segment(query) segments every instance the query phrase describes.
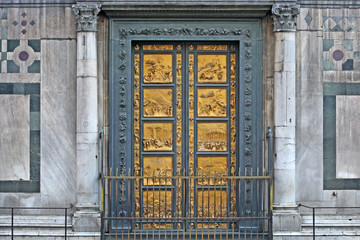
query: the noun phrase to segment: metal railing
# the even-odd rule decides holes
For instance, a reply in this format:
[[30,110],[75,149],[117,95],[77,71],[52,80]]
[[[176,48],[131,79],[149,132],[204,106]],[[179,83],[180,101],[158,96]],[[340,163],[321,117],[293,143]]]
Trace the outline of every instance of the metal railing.
[[[102,174],[102,224],[101,235],[102,239],[166,239],[193,239],[225,239],[272,239],[272,225],[271,221],[272,213],[273,175],[272,168],[272,138],[270,127],[267,134],[268,160],[265,170],[253,169],[249,168],[225,171],[215,170],[204,172],[197,172],[195,176],[191,176],[175,174],[169,169],[158,169],[150,173],[145,171],[126,175],[117,169],[110,169],[107,175]],[[101,157],[104,147],[104,142],[100,146]]]
[[[60,207],[0,207],[0,210],[11,210],[11,219],[10,226],[9,226],[11,230],[11,240],[14,240],[14,228],[19,227],[15,225],[14,220],[14,210],[56,210],[64,210],[64,236],[65,240],[67,240],[67,225],[68,209],[70,208]],[[20,215],[23,216],[23,214]]]
[[316,209],[360,209],[360,207],[333,207],[329,206],[329,207],[324,206],[318,207],[320,206],[308,206],[300,203],[299,206],[299,207],[303,207],[308,209],[312,209],[312,232],[313,240],[317,239],[316,238]]

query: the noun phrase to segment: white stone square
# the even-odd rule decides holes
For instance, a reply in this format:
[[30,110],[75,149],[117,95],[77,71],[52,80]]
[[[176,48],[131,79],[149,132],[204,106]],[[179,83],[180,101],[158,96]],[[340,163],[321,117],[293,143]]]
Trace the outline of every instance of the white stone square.
[[360,133],[360,96],[349,96],[338,95],[336,98],[336,178],[348,179],[355,178],[360,178],[360,137],[359,139]]
[[0,95],[0,127],[1,131],[0,138],[0,181],[13,180],[17,181],[20,180],[30,180],[30,125],[30,99],[29,95]]

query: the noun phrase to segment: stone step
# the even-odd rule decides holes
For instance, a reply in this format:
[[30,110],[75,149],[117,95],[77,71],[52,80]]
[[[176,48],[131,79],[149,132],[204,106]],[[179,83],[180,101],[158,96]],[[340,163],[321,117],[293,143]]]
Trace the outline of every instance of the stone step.
[[[320,233],[339,232],[346,232],[350,235],[356,235],[360,233],[360,216],[354,215],[316,215],[315,218],[315,231],[320,234]],[[312,215],[302,215],[302,232],[313,232],[313,220]]]

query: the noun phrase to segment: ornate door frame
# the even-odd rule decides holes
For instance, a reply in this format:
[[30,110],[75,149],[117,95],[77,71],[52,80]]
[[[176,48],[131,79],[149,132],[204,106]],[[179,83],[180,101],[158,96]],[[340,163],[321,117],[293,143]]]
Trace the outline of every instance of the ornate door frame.
[[[110,122],[109,139],[110,167],[117,169],[118,173],[128,175],[134,173],[132,152],[134,139],[133,133],[134,129],[132,109],[133,105],[133,85],[132,80],[133,72],[131,54],[132,41],[237,41],[239,48],[239,67],[237,71],[239,78],[238,90],[239,96],[239,131],[238,140],[239,166],[236,170],[236,175],[249,173],[251,169],[262,168],[262,162],[262,62],[261,19],[249,19],[226,21],[217,20],[199,21],[172,20],[167,22],[156,20],[147,21],[115,19],[110,19],[110,77],[109,94]],[[126,194],[130,191],[126,191],[125,197],[111,202],[110,209],[119,201],[129,209],[132,203],[128,202]],[[127,214],[125,209],[123,215]]]

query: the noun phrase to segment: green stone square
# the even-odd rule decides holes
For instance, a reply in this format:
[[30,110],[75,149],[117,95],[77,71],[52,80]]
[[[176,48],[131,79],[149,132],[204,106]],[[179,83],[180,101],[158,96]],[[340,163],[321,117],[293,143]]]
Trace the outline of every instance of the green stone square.
[[40,112],[30,112],[30,131],[40,131]]
[[325,39],[327,40],[323,40],[323,51],[329,51],[331,47],[335,46],[334,45],[334,40],[329,40]]

